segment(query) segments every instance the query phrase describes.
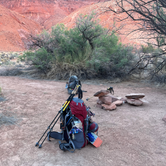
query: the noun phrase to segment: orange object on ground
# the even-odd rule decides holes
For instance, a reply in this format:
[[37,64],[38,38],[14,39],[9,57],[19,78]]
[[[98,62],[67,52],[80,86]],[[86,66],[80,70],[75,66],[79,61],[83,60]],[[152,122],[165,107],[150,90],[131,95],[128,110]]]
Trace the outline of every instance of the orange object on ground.
[[103,141],[95,134],[91,132],[88,133],[89,141],[90,143],[96,147],[100,147]]

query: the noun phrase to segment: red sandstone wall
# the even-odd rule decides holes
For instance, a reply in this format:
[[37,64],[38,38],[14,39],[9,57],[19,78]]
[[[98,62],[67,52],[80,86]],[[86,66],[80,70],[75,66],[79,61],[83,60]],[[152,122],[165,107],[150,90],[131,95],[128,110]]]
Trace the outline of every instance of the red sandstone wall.
[[[41,24],[46,26],[46,29],[59,21],[64,18],[72,12],[76,10],[81,8],[83,6],[92,5],[90,4],[95,3],[99,1],[100,0],[12,0],[8,1],[4,0],[0,0],[0,5],[2,5],[9,9],[10,9],[19,13]],[[45,23],[46,20],[48,20],[49,21]],[[101,0],[103,1],[105,0]]]
[[4,7],[0,5],[0,51],[20,51],[25,49],[28,40],[29,34],[36,34],[40,33],[42,29],[40,25],[37,23],[33,21],[26,18],[25,17],[25,16],[19,14]]

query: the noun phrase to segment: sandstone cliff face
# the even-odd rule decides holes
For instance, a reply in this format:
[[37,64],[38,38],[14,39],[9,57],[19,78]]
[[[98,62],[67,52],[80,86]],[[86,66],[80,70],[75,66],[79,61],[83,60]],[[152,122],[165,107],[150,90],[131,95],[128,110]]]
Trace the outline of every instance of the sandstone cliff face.
[[135,22],[130,19],[124,20],[125,21],[120,21],[118,20],[127,16],[125,14],[117,15],[114,13],[110,11],[105,12],[106,8],[110,7],[116,10],[118,10],[117,6],[115,5],[115,1],[113,0],[112,1],[101,3],[95,3],[91,5],[87,6],[73,12],[58,23],[62,23],[69,28],[73,28],[75,26],[76,20],[79,16],[81,14],[85,14],[83,15],[90,14],[91,14],[92,11],[96,13],[96,19],[98,19],[100,24],[104,27],[105,27],[111,30],[115,30],[118,33],[120,41],[124,44],[137,44],[139,45],[144,43],[145,41],[146,40],[142,41],[138,39],[140,37],[140,33],[133,33],[131,34],[132,31],[138,28]]
[[[89,14],[94,11],[98,14],[97,18],[100,19],[100,24],[110,29],[118,29],[119,36],[121,37],[121,42],[124,43],[131,44],[135,43],[136,44],[141,42],[136,39],[140,34],[138,33],[126,36],[127,34],[136,28],[135,24],[131,20],[127,20],[120,22],[117,21],[117,16],[112,12],[103,12],[105,9],[105,7],[110,7],[115,9],[116,5],[114,4],[114,0],[107,2],[102,3],[98,3],[99,0],[12,0],[8,1],[4,0],[0,0],[0,5],[2,4],[4,6],[0,6],[0,44],[0,50],[12,51],[16,51],[26,49],[27,44],[28,42],[27,37],[30,33],[34,34],[35,33],[40,33],[43,28],[49,30],[50,28],[58,23],[63,23],[69,28],[75,27],[75,22],[77,17],[81,14]],[[132,41],[131,38],[136,38]],[[100,2],[104,1],[106,0],[100,0]]]
[[25,16],[19,14],[4,7],[0,5],[0,51],[20,51],[26,49],[27,47],[28,40],[29,34],[36,34],[40,33],[42,29],[40,25],[37,23],[33,21],[26,18],[25,17]]
[[90,4],[98,2],[100,0],[12,0],[8,1],[4,0],[0,0],[0,4],[6,7],[7,8],[17,12],[41,24],[45,26],[44,28],[49,28],[53,25],[54,25],[59,21],[64,18],[69,14],[74,11],[84,6],[90,5]]
[[84,6],[90,5],[94,3],[98,2],[98,0],[12,0],[8,1],[4,0],[0,0],[0,13],[0,51],[19,51],[27,49],[28,37],[30,33],[35,34],[39,33],[44,29],[49,29],[54,25],[55,25],[72,12],[79,9]]
[[17,12],[27,17],[40,23],[43,23],[44,20],[48,18],[52,15],[54,14],[54,7],[55,9],[57,4],[52,0],[49,0],[49,2],[46,0],[14,0],[8,1],[4,0],[0,0],[0,4],[6,7],[7,8]]

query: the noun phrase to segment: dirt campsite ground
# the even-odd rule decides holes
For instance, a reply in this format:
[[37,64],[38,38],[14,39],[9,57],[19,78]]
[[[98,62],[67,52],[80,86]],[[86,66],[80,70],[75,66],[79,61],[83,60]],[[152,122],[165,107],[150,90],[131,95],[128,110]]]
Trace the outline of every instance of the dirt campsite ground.
[[[97,122],[99,126],[99,137],[104,141],[98,149],[90,145],[80,150],[77,150],[73,153],[60,151],[58,140],[45,141],[41,149],[34,146],[58,112],[68,96],[65,86],[65,81],[59,81],[39,80],[16,77],[8,77],[0,76],[0,85],[5,101],[0,102],[0,113],[12,118],[11,120],[15,120],[15,124],[9,125],[0,125],[0,166],[110,166],[166,166],[166,123],[162,119],[166,112],[166,90],[162,88],[151,86],[149,84],[134,82],[115,83],[98,81],[88,81],[82,82],[82,89],[88,91],[84,94],[83,99],[87,106],[91,106],[91,111],[95,113],[93,120]],[[87,101],[86,98],[93,96],[94,93],[100,90],[108,88],[110,86],[114,86],[115,96],[124,97],[129,93],[144,93],[145,95],[143,105],[138,107],[125,104],[118,106],[116,110],[112,111],[105,111],[95,106],[97,100],[96,96]],[[54,130],[59,131],[59,122],[55,125]]]

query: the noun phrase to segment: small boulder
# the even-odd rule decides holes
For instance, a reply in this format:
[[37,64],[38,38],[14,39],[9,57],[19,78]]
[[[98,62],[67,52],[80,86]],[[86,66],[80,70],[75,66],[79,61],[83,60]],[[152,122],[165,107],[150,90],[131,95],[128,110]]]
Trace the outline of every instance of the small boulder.
[[123,104],[123,101],[119,100],[118,100],[114,102],[113,103],[117,106],[119,106]]
[[99,97],[99,99],[103,104],[110,105],[112,102],[112,97],[108,95],[103,96]]
[[144,103],[140,100],[138,99],[127,99],[127,103],[128,103],[135,106],[140,106]]
[[102,108],[106,110],[110,110],[111,111],[116,109],[116,105],[113,103],[109,105],[103,104],[102,103]]
[[97,105],[98,103],[99,105],[104,104],[99,98],[97,101]]
[[112,96],[114,95],[107,94],[109,95],[105,95],[111,97],[112,98],[112,102],[114,102],[118,100],[118,97]]
[[102,90],[97,92],[93,95],[96,97],[99,97],[104,96],[108,94],[109,94],[110,91],[108,90]]

